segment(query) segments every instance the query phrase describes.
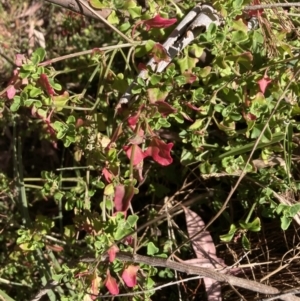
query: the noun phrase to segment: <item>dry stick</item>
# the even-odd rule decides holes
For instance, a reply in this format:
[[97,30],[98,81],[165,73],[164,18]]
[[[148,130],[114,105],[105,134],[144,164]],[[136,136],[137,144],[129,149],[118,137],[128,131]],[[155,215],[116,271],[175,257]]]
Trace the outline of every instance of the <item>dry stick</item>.
[[[88,17],[96,19],[98,19],[98,16],[97,16],[91,11],[84,6],[77,0],[45,0],[48,2],[52,4],[57,5],[85,16]],[[111,10],[109,9],[104,9],[100,11],[98,11],[98,14],[101,14],[104,18],[108,16],[111,12]]]
[[300,2],[296,2],[298,3],[280,3],[268,4],[254,5],[246,6],[242,9],[247,10],[253,10],[266,9],[280,7],[300,7]]
[[[192,266],[190,264],[171,261],[155,257],[144,256],[135,254],[133,255],[124,252],[120,252],[116,254],[116,258],[122,261],[128,262],[129,261],[136,263],[140,263],[147,264],[152,266],[156,266],[168,268],[182,272],[192,275],[198,275],[209,278],[213,279],[220,282],[225,282],[231,285],[250,290],[256,292],[266,294],[281,294],[281,292],[276,288],[260,283],[254,281],[233,276],[229,275],[225,275],[218,272],[212,269]],[[290,295],[286,296],[278,296],[279,299],[286,301],[299,301],[300,298]]]
[[[235,286],[259,293],[273,295],[282,293],[276,288],[260,283],[254,281],[233,276],[229,275],[223,274],[213,269],[200,267],[196,266],[192,266],[188,263],[177,262],[169,260],[156,257],[143,256],[136,254],[132,255],[128,253],[124,252],[119,252],[116,254],[116,258],[124,262],[129,262],[146,264],[152,266],[168,268],[182,272],[191,275],[198,275],[209,278],[213,279],[220,282],[225,282],[233,286]],[[86,258],[81,260],[83,262],[93,262],[96,260],[93,258]],[[295,300],[299,301],[300,299],[294,296],[289,296],[290,300]],[[108,259],[108,253],[101,258],[101,261],[104,261]],[[283,300],[289,300],[284,298],[284,296],[280,297]]]
[[97,11],[92,8],[85,0],[69,0],[65,1],[53,0],[45,0],[47,1],[61,6],[81,14],[98,19],[99,19],[106,25],[118,34],[124,39],[128,42],[133,44],[133,41],[124,34],[114,26],[109,23],[105,18],[103,15],[107,15],[106,14],[98,10]]

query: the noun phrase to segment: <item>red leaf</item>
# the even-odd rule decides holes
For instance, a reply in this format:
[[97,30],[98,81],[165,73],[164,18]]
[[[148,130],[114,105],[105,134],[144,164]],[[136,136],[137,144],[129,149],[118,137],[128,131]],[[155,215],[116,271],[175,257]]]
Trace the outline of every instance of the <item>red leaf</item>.
[[172,25],[177,22],[177,19],[173,18],[174,19],[167,19],[163,18],[159,15],[157,15],[153,18],[148,20],[144,20],[140,21],[137,23],[135,25],[132,29],[131,36],[134,37],[134,35],[136,27],[142,24],[145,24],[146,28],[147,32],[148,31],[152,28],[166,28]]
[[115,245],[112,246],[112,248],[111,246],[107,252],[109,255],[109,261],[112,262],[113,262],[116,256],[116,253],[119,252],[119,248]]
[[131,126],[135,126],[139,118],[139,115],[141,114],[137,113],[136,115],[132,116],[129,117],[128,120],[127,119],[129,125]]
[[253,114],[249,112],[249,113],[242,112],[242,114],[245,120],[248,121],[253,121],[257,119],[257,117]]
[[15,58],[15,62],[16,66],[21,67],[23,63],[27,62],[26,61],[25,55],[21,54],[16,54]]
[[84,126],[85,122],[82,118],[78,118],[76,121],[75,127],[78,128]]
[[155,107],[156,105],[160,114],[164,117],[168,116],[169,114],[177,112],[177,110],[173,107],[167,103],[163,101],[157,101],[154,103]]
[[190,72],[184,72],[183,75],[184,75],[186,79],[186,83],[187,83],[191,84],[197,80],[197,76]]
[[7,97],[9,100],[13,99],[14,95],[15,97],[16,91],[16,90],[14,86],[12,85],[10,85],[7,89],[6,94],[7,92]]
[[264,94],[267,87],[272,81],[267,75],[266,77],[266,73],[263,78],[258,81],[258,84],[261,92]]
[[146,70],[147,69],[147,65],[143,63],[139,63],[137,67],[139,71]]
[[198,111],[196,112],[200,112],[202,109],[197,107],[190,103],[186,103],[186,106],[193,110]]
[[122,211],[123,205],[123,199],[125,195],[125,186],[121,184],[120,184],[116,186],[115,189],[114,203],[116,211]]
[[168,19],[162,18],[159,14],[154,17],[154,18],[147,20],[143,22],[145,24],[146,28],[147,31],[151,29],[152,28],[166,28],[172,25],[177,22],[177,20],[176,18]]
[[53,96],[55,92],[54,91],[54,90],[51,86],[47,75],[45,74],[41,74],[39,79],[39,83],[45,91],[49,96]]
[[122,274],[122,278],[128,287],[133,287],[137,284],[137,280],[136,278],[137,272],[139,269],[139,267],[138,266],[130,265],[124,270]]
[[156,43],[153,48],[151,52],[151,54],[153,57],[155,62],[158,63],[161,61],[164,61],[169,62],[170,60],[170,58],[165,48],[160,43]]
[[109,270],[107,270],[107,276],[105,280],[105,285],[106,287],[110,293],[110,294],[114,295],[118,295],[119,293],[119,288],[115,278],[111,276]]
[[[144,155],[141,149],[138,145],[134,145],[134,154],[133,160],[132,164],[134,165],[138,165],[139,163],[143,161],[144,157]],[[133,145],[129,145],[131,146],[124,146],[123,148],[126,153],[127,156],[130,161],[132,153]]]
[[125,186],[121,184],[120,184],[116,186],[115,191],[114,203],[116,211],[117,212],[126,212],[133,197],[134,193],[134,186],[130,185],[131,186]]
[[152,156],[153,160],[159,164],[165,166],[170,165],[173,161],[173,160],[170,153],[172,148],[174,144],[173,143],[169,143],[167,144],[164,142],[155,137],[154,137],[151,142],[149,146],[144,153],[144,158],[148,156]]
[[95,273],[94,272],[92,279],[92,283],[90,291],[91,292],[90,296],[91,300],[95,300],[99,297],[97,297],[99,293],[99,287],[101,282],[101,278]]
[[102,173],[105,179],[108,183],[111,183],[113,176],[113,175],[110,171],[105,168],[103,168]]

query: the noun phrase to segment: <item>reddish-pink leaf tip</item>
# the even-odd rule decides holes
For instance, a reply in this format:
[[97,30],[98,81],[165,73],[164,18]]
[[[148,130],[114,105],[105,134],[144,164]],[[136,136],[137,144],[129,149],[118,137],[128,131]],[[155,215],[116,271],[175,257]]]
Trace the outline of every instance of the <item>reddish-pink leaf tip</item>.
[[134,287],[137,283],[137,272],[139,269],[139,267],[138,266],[130,265],[124,270],[122,274],[122,278],[128,287]]
[[137,165],[144,160],[144,155],[141,149],[138,145],[131,145],[129,146],[124,146],[123,148],[126,153],[127,156],[130,161],[131,159],[133,148],[134,146],[134,151],[133,156],[134,154],[133,161],[133,165]]
[[119,293],[119,288],[115,278],[111,276],[109,270],[107,272],[107,276],[105,280],[105,285],[108,290],[110,293],[110,294],[114,295],[118,295]]
[[109,256],[109,261],[112,262],[113,262],[116,256],[116,253],[119,252],[119,248],[115,245],[113,245],[113,246],[109,248],[107,252]]
[[173,146],[173,143],[169,143],[167,144],[161,140],[156,137],[154,137],[151,142],[149,146],[144,153],[144,157],[151,156],[152,156],[153,160],[159,164],[165,166],[170,165],[173,161],[173,160],[170,153]]
[[154,18],[144,21],[145,27],[146,25],[146,30],[150,30],[152,28],[166,28],[172,25],[177,22],[177,20],[176,18],[168,19],[162,18],[159,14],[154,17]]

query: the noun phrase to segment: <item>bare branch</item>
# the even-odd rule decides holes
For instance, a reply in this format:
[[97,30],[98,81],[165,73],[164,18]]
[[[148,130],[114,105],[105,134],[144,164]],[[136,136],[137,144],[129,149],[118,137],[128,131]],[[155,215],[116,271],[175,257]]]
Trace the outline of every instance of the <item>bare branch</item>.
[[[77,13],[84,15],[84,16],[96,19],[99,19],[93,12],[88,9],[77,0],[45,0],[48,2],[52,4],[57,5]],[[97,10],[97,13],[103,17],[103,18],[107,18],[111,11],[110,9],[100,9],[102,10]]]
[[267,9],[279,7],[300,7],[300,3],[298,2],[296,3],[278,3],[268,4],[254,5],[246,6],[245,5],[244,10],[252,10]]

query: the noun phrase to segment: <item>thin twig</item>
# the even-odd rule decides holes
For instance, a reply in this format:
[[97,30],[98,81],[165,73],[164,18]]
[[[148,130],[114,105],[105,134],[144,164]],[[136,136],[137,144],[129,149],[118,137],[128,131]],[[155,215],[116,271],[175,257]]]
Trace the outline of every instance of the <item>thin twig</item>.
[[279,7],[300,7],[300,2],[296,2],[298,3],[276,3],[270,4],[252,5],[246,6],[242,9],[247,10],[252,10],[267,9]]

